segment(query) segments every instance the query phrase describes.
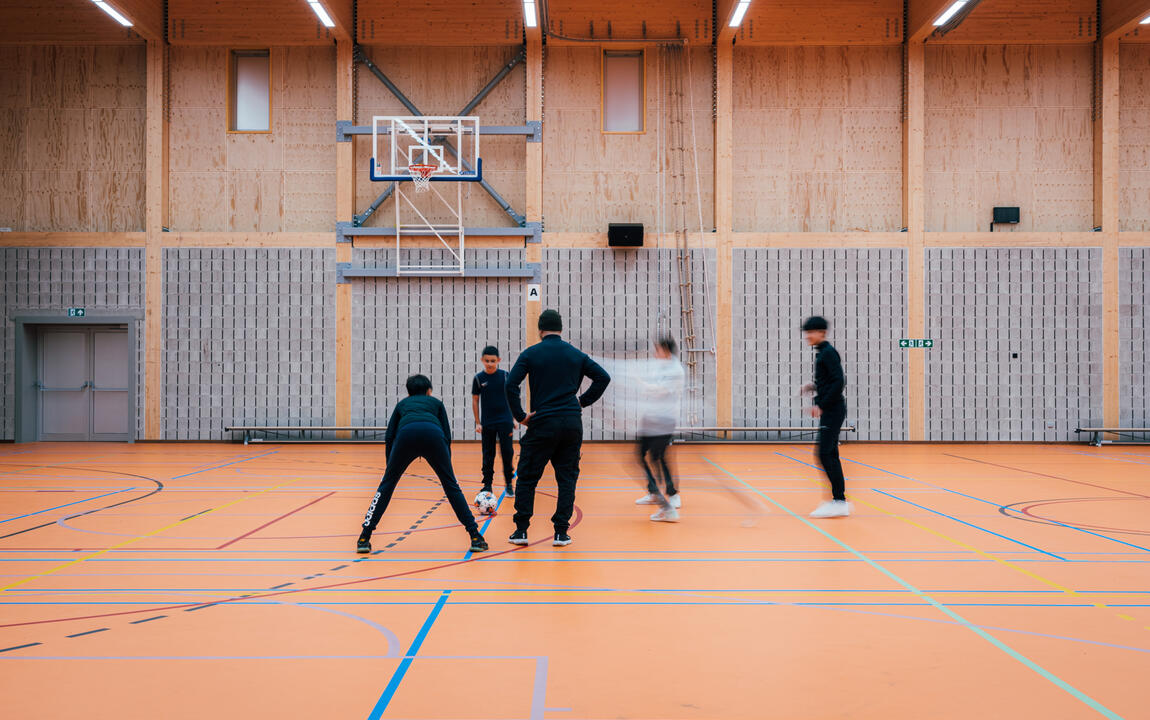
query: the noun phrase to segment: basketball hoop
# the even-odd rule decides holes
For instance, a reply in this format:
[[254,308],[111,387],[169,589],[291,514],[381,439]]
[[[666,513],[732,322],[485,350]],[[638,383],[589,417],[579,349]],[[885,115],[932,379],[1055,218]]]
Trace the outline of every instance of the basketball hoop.
[[430,187],[430,179],[433,173],[438,170],[438,166],[426,164],[413,164],[408,167],[416,192],[422,192],[427,191]]

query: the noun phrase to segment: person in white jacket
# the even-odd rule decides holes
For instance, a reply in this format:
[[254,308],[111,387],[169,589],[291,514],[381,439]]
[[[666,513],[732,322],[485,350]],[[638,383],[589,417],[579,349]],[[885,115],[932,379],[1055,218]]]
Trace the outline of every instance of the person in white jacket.
[[[667,453],[680,416],[681,399],[685,383],[685,372],[677,357],[677,343],[669,335],[656,340],[654,350],[655,358],[649,362],[636,384],[639,395],[639,461],[647,477],[647,493],[635,502],[640,505],[661,505],[660,510],[651,515],[651,520],[658,522],[678,522],[681,498],[675,485],[667,459]],[[656,477],[660,472],[666,493],[661,493]]]

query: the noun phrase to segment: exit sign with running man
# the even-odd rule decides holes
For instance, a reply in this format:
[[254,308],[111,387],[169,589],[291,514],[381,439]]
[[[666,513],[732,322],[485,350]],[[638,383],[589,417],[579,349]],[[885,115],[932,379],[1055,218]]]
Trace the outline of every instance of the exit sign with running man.
[[908,339],[904,338],[899,340],[899,348],[932,348],[934,345],[934,339]]

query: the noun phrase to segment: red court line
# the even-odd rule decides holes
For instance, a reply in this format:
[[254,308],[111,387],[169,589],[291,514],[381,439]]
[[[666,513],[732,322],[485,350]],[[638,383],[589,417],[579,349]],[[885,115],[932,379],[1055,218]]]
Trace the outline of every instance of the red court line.
[[[525,546],[517,546],[504,551],[476,556],[466,560],[454,561],[387,575],[339,582],[323,585],[300,588],[296,588],[229,598],[217,601],[169,605],[99,614],[0,624],[0,628],[45,624],[147,613],[168,610],[198,608],[249,600],[255,600],[315,590],[334,588],[408,576],[485,560],[524,550],[550,541],[549,536]],[[575,515],[570,527],[578,527],[583,517],[583,511],[576,504]]]
[[1145,495],[1138,493],[1109,487],[1063,477],[1048,474],[1026,469],[1018,468],[982,460],[975,459],[956,455],[948,453],[943,453],[944,455],[968,461],[1035,475],[1048,478],[1055,479],[1105,490],[1112,492],[1124,494],[1136,497],[1150,499],[1150,496]]
[[264,529],[277,522],[290,516],[335,494],[334,490],[292,510],[278,517],[273,519],[258,527],[244,534],[226,542],[214,549],[223,549]]

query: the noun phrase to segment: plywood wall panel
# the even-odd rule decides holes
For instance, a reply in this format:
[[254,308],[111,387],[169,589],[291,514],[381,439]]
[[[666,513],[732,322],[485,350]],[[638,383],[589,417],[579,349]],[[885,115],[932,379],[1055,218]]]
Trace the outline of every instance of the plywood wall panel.
[[283,230],[287,232],[310,232],[331,230],[336,211],[336,176],[334,170],[330,172],[284,172],[284,209]]
[[0,170],[0,227],[7,227],[15,229],[26,227],[25,214],[25,196],[24,185],[25,173],[16,171],[8,171]]
[[0,68],[5,68],[6,72],[0,72],[0,107],[11,108],[26,108],[31,105],[30,88],[30,56],[33,48],[26,46],[8,46],[0,45]]
[[1020,206],[1021,222],[1016,226],[995,228],[1000,231],[1088,231],[1093,225],[1093,181],[1081,182],[1093,174],[1093,125],[1091,119],[1092,50],[1089,46],[992,45],[988,46],[928,45],[926,53],[926,202],[927,231],[985,231],[989,226],[994,205]]
[[276,124],[276,131],[271,133],[231,133],[227,135],[226,152],[229,171],[279,171],[283,169],[283,148],[279,138],[283,131],[281,118]]
[[30,231],[48,231],[64,228],[85,227],[87,201],[86,172],[72,170],[64,171],[37,171],[26,173],[26,229]]
[[1125,231],[1150,231],[1150,44],[1130,44],[1124,42],[1120,48],[1121,71],[1120,76],[1119,203],[1119,229]]
[[331,150],[335,113],[326,109],[317,110],[305,109],[285,109],[281,115],[283,166],[285,172],[315,171],[322,172],[334,172],[336,164],[335,154]]
[[260,232],[279,232],[282,228],[283,206],[283,173],[275,170],[270,172],[230,172],[228,182],[229,222],[228,229],[233,232],[255,231]]
[[335,75],[333,71],[336,60],[334,47],[289,47],[283,49],[282,56],[284,81],[280,95],[282,106],[288,108],[334,108],[336,101]]
[[172,172],[169,179],[170,203],[169,209],[171,228],[175,230],[214,231],[227,231],[229,224],[227,181],[227,174],[222,172]]
[[0,108],[0,171],[22,170],[25,169],[28,110],[21,108]]
[[85,226],[92,232],[107,232],[115,230],[140,231],[145,230],[145,175],[143,171],[130,172],[94,171],[86,174],[88,198],[85,208],[86,216]]
[[226,108],[227,75],[227,49],[220,47],[177,47],[170,50],[170,104],[173,109],[189,107],[202,108]]
[[172,112],[169,128],[169,165],[171,173],[195,171],[221,171],[227,168],[226,149],[226,111],[222,108],[183,108]]
[[145,53],[137,46],[97,46],[92,49],[92,62],[87,87],[86,108],[104,108],[143,107],[146,103],[146,74]]
[[88,152],[91,169],[95,171],[124,171],[143,172],[145,168],[145,123],[146,109],[130,107],[122,109],[100,108],[87,111],[88,134]]
[[[744,47],[736,49],[734,144],[733,155],[735,230],[767,232],[895,231],[901,226],[901,201],[891,203],[901,190],[902,127],[901,122],[901,53],[897,47]],[[862,192],[868,200],[846,198],[847,194]]]

